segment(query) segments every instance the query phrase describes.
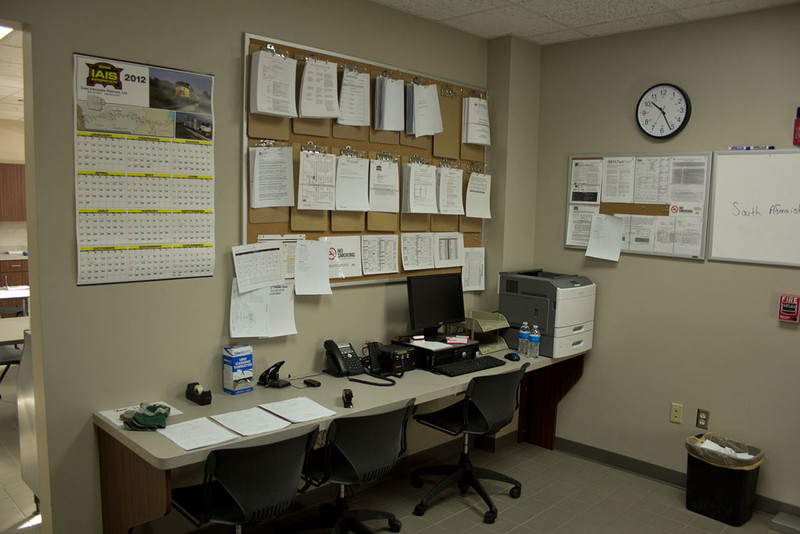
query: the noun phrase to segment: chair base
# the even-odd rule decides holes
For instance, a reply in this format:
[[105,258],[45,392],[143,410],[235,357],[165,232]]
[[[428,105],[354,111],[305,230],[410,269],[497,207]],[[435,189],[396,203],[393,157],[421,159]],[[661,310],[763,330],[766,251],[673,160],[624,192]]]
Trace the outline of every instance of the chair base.
[[379,519],[387,520],[389,529],[393,533],[401,532],[402,524],[393,513],[384,511],[367,509],[357,510],[350,510],[344,497],[337,496],[335,504],[322,504],[319,509],[319,516],[291,526],[290,531],[295,532],[314,529],[331,528],[331,534],[345,534],[349,532],[357,534],[375,534],[364,522]]
[[458,465],[442,466],[433,466],[417,470],[412,475],[412,485],[417,488],[422,486],[423,482],[421,476],[426,475],[443,475],[447,477],[438,483],[415,507],[414,514],[421,517],[429,507],[432,500],[447,488],[457,484],[462,494],[466,492],[471,487],[475,490],[490,509],[484,515],[484,523],[493,524],[497,516],[497,509],[489,495],[481,483],[479,479],[493,480],[513,484],[508,494],[513,498],[519,498],[521,494],[521,483],[517,480],[501,473],[482,468],[474,467],[471,462],[468,453],[462,451]]

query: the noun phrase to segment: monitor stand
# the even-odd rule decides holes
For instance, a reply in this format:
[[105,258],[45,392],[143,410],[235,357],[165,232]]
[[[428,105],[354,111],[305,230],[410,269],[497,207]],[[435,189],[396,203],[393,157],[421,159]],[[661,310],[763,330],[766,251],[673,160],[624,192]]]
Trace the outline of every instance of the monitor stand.
[[422,331],[426,341],[442,342],[442,343],[446,342],[446,335],[439,332],[437,327],[430,328],[426,328]]

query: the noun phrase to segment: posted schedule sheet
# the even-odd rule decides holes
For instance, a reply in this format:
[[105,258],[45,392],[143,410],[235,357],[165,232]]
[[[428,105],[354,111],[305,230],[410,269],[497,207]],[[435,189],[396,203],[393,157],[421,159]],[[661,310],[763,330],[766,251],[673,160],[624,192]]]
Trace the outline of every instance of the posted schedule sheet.
[[214,188],[215,180],[214,149],[213,76],[97,57],[74,54],[74,143],[77,261],[77,284],[84,285],[208,276],[214,274]]

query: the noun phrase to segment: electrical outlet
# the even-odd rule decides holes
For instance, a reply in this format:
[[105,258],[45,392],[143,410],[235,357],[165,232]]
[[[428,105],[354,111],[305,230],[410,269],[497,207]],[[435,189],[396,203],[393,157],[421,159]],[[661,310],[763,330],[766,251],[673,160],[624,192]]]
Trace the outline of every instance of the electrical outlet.
[[708,430],[709,426],[710,415],[710,411],[708,410],[698,408],[697,410],[696,423],[696,427],[702,429]]
[[682,404],[672,402],[670,410],[670,422],[678,424],[682,424],[682,411],[683,407]]

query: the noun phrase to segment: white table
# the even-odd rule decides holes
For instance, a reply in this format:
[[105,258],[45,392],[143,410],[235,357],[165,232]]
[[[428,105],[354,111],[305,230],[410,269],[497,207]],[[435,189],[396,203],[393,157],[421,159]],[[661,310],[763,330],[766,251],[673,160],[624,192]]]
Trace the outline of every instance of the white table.
[[29,315],[28,307],[28,303],[30,295],[30,287],[26,285],[24,286],[20,286],[0,287],[0,301],[7,300],[23,300],[23,315]]
[[6,318],[0,319],[0,345],[11,345],[21,343],[25,340],[23,331],[30,328],[30,317],[26,316],[20,317]]

